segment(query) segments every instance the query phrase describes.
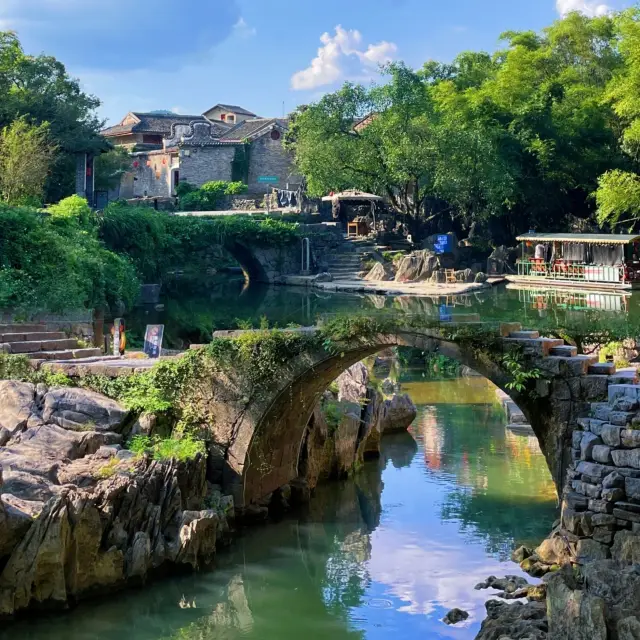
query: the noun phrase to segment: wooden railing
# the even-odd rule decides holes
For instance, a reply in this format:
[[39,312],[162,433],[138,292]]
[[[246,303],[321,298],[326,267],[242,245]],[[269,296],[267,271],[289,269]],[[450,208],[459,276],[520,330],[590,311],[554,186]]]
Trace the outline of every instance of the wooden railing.
[[561,281],[566,280],[579,281],[620,283],[625,281],[625,271],[624,266],[589,265],[581,263],[574,263],[567,261],[557,261],[550,263],[543,260],[519,260],[517,264],[519,276],[544,278]]

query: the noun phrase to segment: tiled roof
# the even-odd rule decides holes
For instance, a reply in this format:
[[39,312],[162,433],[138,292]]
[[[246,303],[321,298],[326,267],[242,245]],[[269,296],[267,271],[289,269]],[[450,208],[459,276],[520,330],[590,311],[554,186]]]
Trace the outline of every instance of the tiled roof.
[[167,135],[171,133],[171,128],[172,124],[188,124],[194,121],[206,121],[206,117],[199,115],[187,115],[147,113],[134,112],[130,113],[140,121],[125,125],[119,124],[105,129],[101,132],[103,136],[109,137],[131,133],[147,133]]
[[233,112],[240,115],[244,115],[248,116],[257,117],[257,114],[256,114],[236,105],[223,104],[219,103],[207,110],[207,112],[219,107],[228,111]]
[[288,120],[284,119],[270,118],[255,118],[240,123],[228,131],[221,139],[222,141],[229,142],[233,141],[238,142],[256,137],[269,130],[274,124],[283,129],[288,128]]

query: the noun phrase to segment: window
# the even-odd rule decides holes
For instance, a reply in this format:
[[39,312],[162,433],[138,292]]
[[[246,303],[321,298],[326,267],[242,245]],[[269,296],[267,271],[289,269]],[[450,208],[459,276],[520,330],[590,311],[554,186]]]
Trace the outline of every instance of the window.
[[222,122],[223,121],[226,121],[226,114],[221,114],[220,118]]
[[281,135],[279,131],[274,129],[273,131],[272,129],[270,136],[272,140],[276,141],[280,139],[281,137]]
[[231,123],[235,123],[235,115],[233,114],[228,114],[227,117],[227,121]]

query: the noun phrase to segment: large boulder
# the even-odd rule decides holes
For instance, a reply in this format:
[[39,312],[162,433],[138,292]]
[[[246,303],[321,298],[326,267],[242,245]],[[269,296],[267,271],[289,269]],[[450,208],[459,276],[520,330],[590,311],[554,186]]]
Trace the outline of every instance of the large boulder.
[[410,397],[406,394],[396,394],[390,399],[385,401],[380,419],[380,433],[390,433],[404,431],[410,426],[417,416],[417,410]]
[[38,406],[36,400],[36,388],[34,384],[8,380],[0,381],[0,428],[7,431],[11,435],[25,428],[30,418],[38,413]]
[[394,273],[393,268],[389,263],[376,262],[376,263],[367,274],[364,279],[367,281],[389,281],[394,279]]
[[130,413],[115,401],[100,394],[89,390],[76,388],[53,388],[44,397],[44,406],[42,418],[47,423],[52,422],[65,429],[81,431],[89,428],[96,431],[121,431]]
[[546,613],[546,606],[544,602],[530,602],[525,604],[518,602],[511,604],[496,600],[490,600],[486,603],[487,617],[483,622],[480,631],[475,640],[502,640],[506,639],[513,640],[546,640],[548,627]]
[[369,373],[367,368],[362,362],[358,362],[347,369],[338,377],[336,381],[338,388],[338,400],[357,403],[361,402],[366,398],[369,381]]
[[395,282],[406,282],[421,281],[430,279],[433,273],[440,268],[440,262],[438,256],[431,251],[427,250],[421,250],[413,253],[402,258],[399,263],[395,277]]

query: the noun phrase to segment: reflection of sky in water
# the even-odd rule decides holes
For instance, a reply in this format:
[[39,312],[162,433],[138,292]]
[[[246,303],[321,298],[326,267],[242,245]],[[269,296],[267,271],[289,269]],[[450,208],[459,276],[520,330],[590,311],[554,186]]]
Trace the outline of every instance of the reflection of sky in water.
[[[141,589],[99,598],[59,617],[31,616],[27,622],[0,630],[0,640],[248,640],[376,640],[392,636],[420,640],[441,638],[467,640],[474,638],[485,614],[484,603],[493,593],[474,590],[474,585],[492,575],[519,574],[517,565],[505,561],[515,541],[536,543],[546,534],[554,517],[555,500],[549,475],[535,441],[506,433],[503,418],[493,405],[493,391],[486,381],[478,378],[439,382],[419,381],[408,384],[419,403],[419,415],[412,428],[418,445],[406,433],[383,439],[382,462],[367,463],[363,471],[345,483],[332,483],[318,489],[307,513],[246,532],[227,552],[220,553],[216,570],[158,581]],[[442,623],[441,618],[454,606],[470,611],[470,620],[450,628]],[[180,608],[181,601],[197,608]]]

